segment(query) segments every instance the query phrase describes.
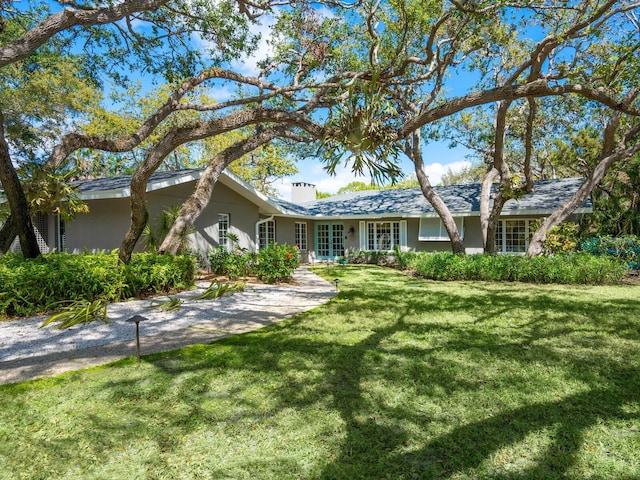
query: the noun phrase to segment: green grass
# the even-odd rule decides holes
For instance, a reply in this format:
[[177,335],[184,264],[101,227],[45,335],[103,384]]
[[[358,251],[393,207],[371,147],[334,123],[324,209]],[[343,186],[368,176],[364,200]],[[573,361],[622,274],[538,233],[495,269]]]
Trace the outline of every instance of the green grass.
[[205,345],[147,357],[138,368],[133,357],[106,367],[77,372],[50,379],[0,387],[0,479],[41,478],[72,479],[418,479],[555,479],[559,478],[628,479],[640,477],[640,286],[577,287],[463,282],[438,283],[406,277],[394,271],[372,266],[337,266],[316,269],[328,279],[339,278],[340,293],[332,303],[268,328]]

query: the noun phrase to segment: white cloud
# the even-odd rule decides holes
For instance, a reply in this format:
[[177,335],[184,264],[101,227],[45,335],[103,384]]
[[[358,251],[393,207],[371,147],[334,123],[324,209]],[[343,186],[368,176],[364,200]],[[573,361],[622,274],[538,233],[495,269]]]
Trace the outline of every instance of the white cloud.
[[445,174],[451,169],[455,174],[466,168],[472,165],[470,161],[463,160],[461,161],[457,161],[450,163],[444,164],[437,162],[425,165],[425,169],[430,181],[431,185],[436,185],[440,183],[444,174]]
[[264,59],[273,53],[273,50],[270,41],[272,33],[271,27],[275,24],[276,20],[272,15],[266,14],[258,18],[256,24],[251,24],[249,29],[252,34],[260,36],[257,47],[253,53],[249,56],[244,56],[235,61],[231,62],[231,69],[241,74],[249,76],[255,76],[259,73],[258,62]]
[[336,169],[336,176],[329,175],[324,169],[321,163],[316,163],[299,165],[300,173],[292,177],[283,179],[276,182],[273,186],[278,190],[280,198],[287,200],[291,200],[291,186],[292,182],[304,182],[314,184],[318,192],[336,194],[338,190],[352,182],[357,181],[367,183],[372,182],[369,177],[358,176],[352,172],[349,168],[342,166]]
[[[323,168],[322,164],[318,162],[314,163],[301,162],[298,166],[300,173],[292,177],[282,179],[277,181],[273,186],[277,189],[279,197],[285,200],[291,200],[291,186],[292,182],[305,182],[315,184],[317,191],[325,193],[336,194],[338,190],[352,182],[357,181],[367,183],[371,182],[370,177],[357,176],[347,167],[342,166],[337,169],[335,176],[330,176]],[[455,172],[459,172],[464,168],[470,166],[471,162],[465,160],[461,160],[446,164],[436,162],[426,165],[425,169],[432,185],[437,185],[441,180],[443,175],[450,169]]]

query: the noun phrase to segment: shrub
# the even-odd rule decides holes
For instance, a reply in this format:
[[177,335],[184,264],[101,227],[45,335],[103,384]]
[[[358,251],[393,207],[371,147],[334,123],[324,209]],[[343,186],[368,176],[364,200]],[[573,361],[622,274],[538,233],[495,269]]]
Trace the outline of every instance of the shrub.
[[208,258],[212,273],[219,275],[224,275],[233,280],[247,276],[252,273],[253,267],[256,261],[256,254],[250,252],[245,248],[235,248],[230,252],[224,247],[218,247],[209,251]]
[[395,263],[392,255],[385,251],[366,251],[361,250],[357,251],[352,251],[347,254],[347,262],[351,264],[368,264],[388,266],[392,265]]
[[620,282],[625,273],[625,265],[616,259],[582,254],[569,254],[528,258],[519,256],[501,255],[457,255],[447,252],[419,253],[409,261],[410,265],[417,275],[434,280],[467,280],[512,281],[539,283],[582,284],[611,284]]
[[543,244],[544,247],[547,252],[552,254],[573,252],[577,250],[578,245],[579,225],[573,222],[564,222],[550,229]]
[[281,244],[273,243],[258,252],[255,264],[252,269],[259,279],[265,282],[270,283],[289,281],[293,272],[299,266],[299,258],[297,248],[286,244]]
[[117,253],[107,254],[87,254],[77,255],[62,253],[51,253],[42,255],[35,259],[24,259],[21,255],[9,254],[0,257],[0,316],[24,316],[38,314],[53,308],[55,304],[84,300],[91,301],[101,298],[107,301],[116,301],[148,294],[163,293],[174,290],[187,288],[193,284],[194,270],[193,258],[177,256],[160,256],[153,254],[134,254],[130,265],[124,265],[119,262]]
[[607,236],[590,238],[580,243],[580,249],[584,252],[597,256],[608,256],[620,259],[627,264],[627,267],[640,270],[640,237],[632,235],[624,235],[626,236],[615,237]]

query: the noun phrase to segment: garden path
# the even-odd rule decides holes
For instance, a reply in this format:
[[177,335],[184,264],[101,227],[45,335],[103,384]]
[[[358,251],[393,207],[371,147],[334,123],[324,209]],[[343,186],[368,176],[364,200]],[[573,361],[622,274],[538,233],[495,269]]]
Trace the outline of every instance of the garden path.
[[302,265],[294,272],[293,283],[276,285],[248,284],[244,291],[226,295],[214,300],[194,300],[209,284],[199,284],[197,289],[175,295],[184,301],[179,310],[166,312],[150,306],[162,298],[139,300],[110,304],[107,309],[109,324],[96,323],[79,325],[65,330],[57,330],[54,325],[39,328],[46,317],[36,317],[0,323],[0,384],[14,383],[104,364],[136,353],[135,324],[125,321],[136,314],[147,318],[139,323],[141,351],[146,354],[170,350],[193,344],[205,344],[230,335],[254,330],[316,307],[330,300],[335,294],[335,286],[311,272]]

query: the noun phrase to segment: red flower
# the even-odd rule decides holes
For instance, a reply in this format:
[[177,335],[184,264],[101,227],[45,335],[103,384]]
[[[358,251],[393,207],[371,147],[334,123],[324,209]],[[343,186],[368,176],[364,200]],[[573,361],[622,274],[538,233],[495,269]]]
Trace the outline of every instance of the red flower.
[[291,258],[291,254],[290,253],[286,253],[286,259],[290,259]]

